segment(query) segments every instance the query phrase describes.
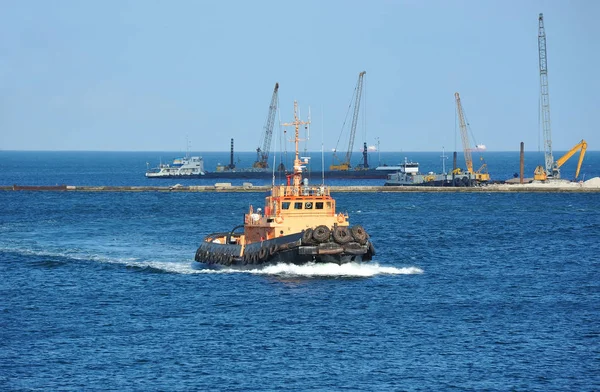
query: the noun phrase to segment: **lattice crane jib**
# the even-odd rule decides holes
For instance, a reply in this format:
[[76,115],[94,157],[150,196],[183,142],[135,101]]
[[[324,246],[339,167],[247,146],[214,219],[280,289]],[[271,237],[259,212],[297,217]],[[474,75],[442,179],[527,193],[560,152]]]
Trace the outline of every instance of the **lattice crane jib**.
[[345,162],[350,165],[357,125],[361,98],[362,94],[363,82],[364,75],[366,74],[366,71],[362,71],[359,75],[357,83],[356,93],[355,98],[355,103],[352,121],[350,131],[350,135],[348,147],[346,155]]
[[278,92],[279,84],[276,82],[274,89],[267,117],[261,139],[261,143],[262,147],[257,147],[257,159],[253,166],[256,167],[267,168],[274,125],[275,115],[277,110],[278,100]]
[[455,97],[459,122],[461,137],[464,153],[465,161],[468,171],[472,174],[474,174],[472,158],[471,150],[470,145],[466,123],[461,102],[460,97],[458,92],[456,92]]
[[548,79],[547,57],[546,42],[546,36],[544,27],[543,14],[539,13],[538,38],[539,60],[540,82],[541,116],[544,142],[545,170],[548,175],[552,174],[555,177],[559,179],[560,175],[559,169],[554,167],[554,162],[552,150],[551,125],[550,114]]

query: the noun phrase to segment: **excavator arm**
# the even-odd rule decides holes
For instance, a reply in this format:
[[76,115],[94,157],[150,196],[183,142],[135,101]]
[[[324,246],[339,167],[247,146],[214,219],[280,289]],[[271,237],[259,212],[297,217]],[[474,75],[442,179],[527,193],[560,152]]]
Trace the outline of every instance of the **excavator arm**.
[[576,145],[564,155],[556,161],[556,168],[559,168],[570,158],[578,151],[580,151],[579,159],[576,171],[575,178],[577,178],[579,174],[580,170],[586,151],[587,147],[587,143],[585,140],[581,140],[581,142]]

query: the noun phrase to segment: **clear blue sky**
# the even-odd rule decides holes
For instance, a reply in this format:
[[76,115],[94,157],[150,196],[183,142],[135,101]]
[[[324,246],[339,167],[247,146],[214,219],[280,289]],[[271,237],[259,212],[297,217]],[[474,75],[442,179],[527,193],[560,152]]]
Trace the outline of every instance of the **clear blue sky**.
[[310,150],[331,149],[347,149],[342,127],[360,70],[367,71],[355,152],[365,139],[370,146],[379,143],[382,151],[433,151],[461,149],[456,133],[454,92],[459,92],[476,142],[486,145],[490,151],[518,150],[521,140],[529,151],[537,151],[541,138],[539,128],[538,13],[543,12],[546,26],[553,149],[563,152],[585,138],[591,150],[600,150],[600,130],[598,126],[600,79],[597,72],[600,61],[600,1],[499,1],[491,0],[469,1],[229,1],[132,1],[118,0],[88,1],[2,0],[0,20],[0,150],[60,150],[185,151],[188,136],[193,151],[227,151],[233,136],[238,151],[252,151],[259,145],[275,81],[279,83],[280,121],[292,121],[294,99],[299,102],[302,115],[312,114]]

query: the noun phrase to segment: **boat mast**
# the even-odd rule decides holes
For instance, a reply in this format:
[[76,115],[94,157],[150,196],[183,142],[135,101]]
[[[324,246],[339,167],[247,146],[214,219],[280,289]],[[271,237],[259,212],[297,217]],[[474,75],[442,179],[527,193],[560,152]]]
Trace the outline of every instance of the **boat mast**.
[[186,133],[186,159],[189,159],[190,151],[190,142],[189,137]]
[[291,123],[282,123],[283,126],[295,126],[294,144],[295,142],[295,155],[293,171],[293,185],[295,188],[299,188],[302,181],[302,162],[299,158],[299,126],[301,125],[310,124],[310,121],[300,121],[298,117],[298,108],[297,101],[294,101],[294,121]]
[[445,150],[443,146],[442,151],[442,156],[441,154],[442,162],[442,173],[446,174],[445,163],[445,159],[447,159],[447,156],[445,156]]

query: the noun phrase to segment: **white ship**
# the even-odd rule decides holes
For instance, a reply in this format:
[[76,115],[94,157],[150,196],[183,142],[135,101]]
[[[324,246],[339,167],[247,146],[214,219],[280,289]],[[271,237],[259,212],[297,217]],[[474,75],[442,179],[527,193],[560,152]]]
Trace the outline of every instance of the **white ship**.
[[186,157],[174,159],[171,164],[161,164],[157,167],[148,169],[145,174],[147,178],[198,178],[205,175],[204,166],[202,157],[196,156],[191,157],[187,156]]
[[447,174],[434,174],[432,171],[427,174],[421,174],[419,170],[419,165],[417,162],[409,161],[405,158],[405,162],[399,165],[399,170],[395,173],[389,174],[387,180],[384,185],[387,186],[445,186],[452,182],[452,175],[448,176]]

